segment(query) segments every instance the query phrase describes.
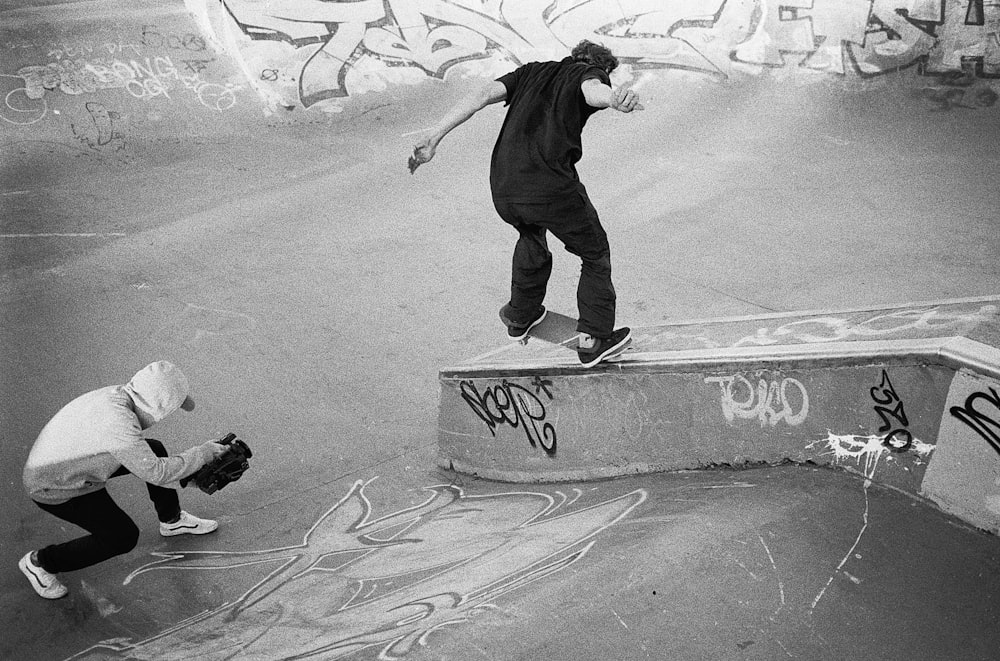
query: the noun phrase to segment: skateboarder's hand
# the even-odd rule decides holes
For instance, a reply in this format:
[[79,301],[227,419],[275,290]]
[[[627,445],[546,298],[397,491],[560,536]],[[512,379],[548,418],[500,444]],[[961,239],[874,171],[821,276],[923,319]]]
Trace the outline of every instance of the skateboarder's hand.
[[616,88],[612,93],[611,107],[619,112],[628,113],[634,110],[643,110],[643,107],[639,100],[638,94],[627,85]]
[[436,144],[430,136],[424,138],[415,145],[413,155],[409,157],[408,165],[412,175],[421,164],[429,162],[434,156],[436,149]]

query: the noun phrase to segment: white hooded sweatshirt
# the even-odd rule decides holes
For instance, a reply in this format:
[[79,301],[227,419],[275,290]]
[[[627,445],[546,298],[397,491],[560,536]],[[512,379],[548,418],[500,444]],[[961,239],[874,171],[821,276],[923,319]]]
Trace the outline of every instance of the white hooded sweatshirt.
[[180,407],[188,394],[188,380],[177,367],[165,360],[148,365],[137,373],[128,384],[104,387],[82,395],[64,406],[42,429],[30,452],[23,473],[24,484],[32,500],[48,504],[59,504],[72,498],[102,489],[110,476],[122,466],[146,482],[162,486],[191,474],[213,458],[212,450],[204,444],[193,447],[181,454],[162,458],[156,456],[142,437],[142,432]]

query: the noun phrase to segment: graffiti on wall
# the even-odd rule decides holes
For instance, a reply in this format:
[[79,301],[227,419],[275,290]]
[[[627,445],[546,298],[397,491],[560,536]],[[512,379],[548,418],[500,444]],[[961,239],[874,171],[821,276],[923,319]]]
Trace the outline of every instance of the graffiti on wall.
[[[171,100],[181,95],[214,112],[222,112],[236,105],[236,94],[242,87],[232,82],[219,83],[206,79],[206,72],[217,59],[202,35],[191,32],[179,32],[149,24],[141,26],[136,39],[123,35],[111,40],[95,41],[80,38],[70,40],[9,42],[3,45],[13,59],[22,60],[39,53],[43,60],[17,67],[13,72],[0,74],[0,120],[12,125],[32,125],[49,115],[48,94],[59,93],[74,97],[107,90],[120,90],[133,98],[145,101]],[[88,99],[86,110],[95,123],[92,127],[73,126],[74,135],[89,147],[120,146],[122,135],[115,125],[120,118],[120,111],[107,109],[105,104]]]
[[950,411],[951,415],[964,423],[985,440],[996,452],[1000,453],[1000,395],[995,388],[990,387],[989,392],[977,391],[968,396],[962,406],[951,406]]
[[893,386],[887,372],[882,369],[880,385],[870,388],[870,396],[875,403],[874,410],[879,416],[883,423],[877,431],[884,434],[883,443],[890,449],[896,452],[903,452],[911,447],[913,439],[911,432],[907,429],[909,422],[905,412],[903,403]]
[[[214,82],[203,75],[216,60],[214,49],[230,55],[269,108],[309,107],[395,84],[413,84],[450,74],[495,77],[524,62],[563,57],[572,45],[585,38],[606,44],[617,54],[626,75],[651,70],[681,71],[718,79],[780,70],[863,77],[883,75],[911,67],[930,78],[922,92],[929,102],[942,109],[993,106],[999,97],[988,81],[1000,78],[1000,5],[982,0],[850,0],[769,3],[762,0],[693,0],[673,4],[655,0],[561,0],[544,4],[527,0],[310,0],[260,3],[253,0],[184,0],[198,27],[188,32],[150,24],[141,26],[138,33],[96,42],[66,38],[40,43],[7,43],[2,46],[19,61],[27,53],[44,52],[44,60],[0,74],[0,120],[27,125],[45,115],[43,92],[84,93],[117,87],[138,98],[164,100],[188,92],[206,107],[219,112],[233,106],[238,84]],[[335,103],[318,107],[339,110]]]
[[492,435],[496,436],[498,427],[505,426],[523,431],[531,447],[539,447],[550,456],[555,456],[557,449],[557,436],[555,426],[546,420],[546,409],[543,399],[552,400],[552,381],[536,376],[528,387],[504,380],[495,385],[485,387],[482,393],[471,380],[462,381],[460,385],[463,400],[468,404],[476,416],[486,424]]
[[150,100],[159,97],[169,99],[177,90],[190,92],[205,107],[221,112],[235,105],[235,93],[238,88],[230,84],[223,85],[202,80],[198,70],[191,71],[192,63],[188,61],[184,68],[179,67],[169,55],[122,60],[109,58],[66,60],[22,67],[16,74],[24,80],[23,93],[28,99],[41,100],[47,91],[56,90],[66,94],[77,95],[109,89],[122,89],[136,99]]
[[[972,81],[1000,77],[1000,12],[995,2],[953,0],[931,3],[918,0],[818,0],[772,3],[761,0],[706,0],[672,3],[655,0],[565,0],[549,3],[514,0],[358,0],[347,2],[311,1],[261,4],[249,0],[223,0],[226,29],[241,37],[238,56],[249,73],[279,86],[258,85],[258,91],[307,106],[393,82],[410,82],[428,77],[443,78],[451,68],[478,63],[483,75],[496,73],[491,67],[559,57],[582,38],[607,44],[629,70],[668,69],[694,72],[717,78],[787,68],[840,75],[876,76],[916,65],[926,75],[961,74]],[[979,105],[992,105],[997,97],[989,87],[962,98]],[[206,0],[188,0],[188,4],[202,5]]]
[[966,335],[983,323],[989,322],[997,313],[999,308],[991,303],[975,307],[946,305],[912,307],[866,313],[807,315],[798,316],[777,326],[757,325],[767,323],[762,319],[751,323],[703,323],[635,329],[635,343],[652,352],[706,349],[717,349],[800,344],[944,337]]
[[579,488],[572,493],[511,492],[471,496],[452,484],[429,487],[430,496],[418,505],[374,518],[365,489],[370,482],[357,482],[341,501],[328,510],[305,534],[301,544],[250,551],[182,551],[152,554],[158,558],[128,575],[125,584],[154,579],[158,573],[176,571],[211,573],[204,583],[218,585],[217,575],[229,576],[225,584],[239,583],[232,576],[260,577],[248,590],[218,607],[139,642],[109,640],[71,658],[93,661],[114,659],[157,660],[256,658],[262,659],[345,658],[370,649],[382,659],[398,659],[427,644],[431,635],[499,608],[495,602],[511,592],[570,568],[592,550],[598,535],[630,514],[648,495],[643,489],[588,504]]
[[790,322],[775,328],[762,327],[753,335],[741,339],[732,346],[765,346],[795,343],[820,343],[862,340],[878,340],[910,336],[923,336],[940,337],[963,334],[997,314],[998,308],[994,305],[983,305],[976,312],[946,310],[939,307],[909,308],[878,315],[859,321],[851,318],[832,316],[807,318]]
[[777,378],[765,379],[762,375],[755,382],[740,374],[730,376],[714,377],[706,377],[703,382],[717,384],[720,389],[720,398],[723,415],[728,423],[732,423],[737,419],[758,420],[762,428],[766,426],[775,427],[782,421],[791,426],[801,425],[807,419],[809,408],[809,397],[805,386],[799,381],[793,378]]
[[120,150],[125,147],[125,135],[122,129],[121,115],[118,111],[110,110],[103,104],[99,102],[87,102],[84,106],[90,121],[79,124],[71,123],[71,129],[75,137],[83,144],[95,150],[107,149]]

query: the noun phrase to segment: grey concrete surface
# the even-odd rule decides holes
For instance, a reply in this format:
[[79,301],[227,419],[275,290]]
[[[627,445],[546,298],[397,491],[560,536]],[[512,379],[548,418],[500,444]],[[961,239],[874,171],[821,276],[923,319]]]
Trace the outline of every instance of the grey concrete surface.
[[[20,645],[17,658],[60,658],[60,652],[77,647],[78,659],[373,658],[456,659],[813,659],[993,659],[997,642],[998,578],[993,570],[1000,556],[995,538],[964,527],[901,494],[827,469],[790,466],[749,471],[702,472],[543,487],[454,480],[464,498],[406,535],[416,542],[375,550],[372,564],[392,566],[392,575],[370,576],[363,587],[377,596],[337,609],[352,588],[350,579],[372,567],[347,566],[312,582],[283,575],[269,578],[267,596],[248,599],[240,609],[228,605],[275,566],[232,567],[242,556],[215,565],[189,557],[188,571],[169,571],[170,564],[141,568],[126,586],[117,585],[111,566],[86,577],[88,594],[61,601],[51,637]],[[220,531],[220,538],[159,544],[158,552],[225,549],[230,553],[260,548],[231,546],[241,535]],[[30,607],[11,618],[20,630],[37,627]],[[389,482],[369,492],[399,503],[397,484]],[[618,521],[600,509],[617,501],[632,508]],[[386,620],[381,608],[395,600],[396,608]],[[87,647],[102,635],[109,643]]]
[[[376,517],[419,504],[428,486],[469,480],[434,469],[438,368],[489,351],[505,340],[495,312],[505,300],[512,233],[494,215],[487,187],[488,157],[503,111],[492,107],[451,135],[434,160],[411,177],[405,166],[415,131],[430,125],[466,86],[459,82],[363,95],[352,111],[312,123],[259,122],[226,137],[198,134],[136,145],[127,161],[95,156],[59,143],[43,150],[4,135],[3,231],[121,233],[125,236],[4,238],[0,351],[3,535],[0,539],[0,657],[22,659],[66,658],[112,638],[123,648],[169,631],[197,633],[199,613],[238,628],[240,645],[263,630],[301,651],[318,632],[295,609],[297,596],[318,589],[316,571],[258,602],[262,609],[234,612],[231,606],[261,575],[229,569],[209,575],[152,571],[122,582],[163,552],[272,550],[292,546],[361,479]],[[998,293],[996,108],[940,111],[923,103],[905,76],[855,85],[788,86],[763,79],[751,84],[650,85],[645,111],[633,117],[599,114],[588,127],[581,173],[611,235],[622,323],[647,326],[685,319],[990,295]],[[645,488],[647,500],[595,537],[580,560],[491,598],[485,587],[477,612],[459,609],[406,633],[400,652],[411,658],[988,659],[996,647],[996,539],[970,531],[926,505],[870,488],[848,475],[791,467],[750,473],[667,476],[564,487],[604,500]],[[223,522],[219,534],[199,540],[161,540],[138,484],[120,480],[111,490],[145,530],[135,552],[67,578],[73,596],[51,604],[35,597],[15,566],[25,550],[74,534],[30,504],[20,488],[20,470],[37,430],[63,403],[87,389],[121,381],[154,358],[174,360],[188,373],[199,407],[153,428],[175,450],[235,430],[254,448],[253,467],[244,480],[212,496],[184,493],[184,507]],[[359,585],[392,599],[468,594],[444,581],[429,595],[385,586],[393,570],[375,558],[358,574],[337,575],[336,596],[313,614],[337,619]],[[549,299],[553,308],[571,312],[577,265],[559,250]],[[435,522],[444,545],[496,562],[470,540],[479,538],[446,517]],[[199,658],[284,658],[278,646],[256,655],[251,647],[217,648]],[[389,634],[367,632],[352,620],[344,629],[380,643],[346,650],[358,658],[374,658]],[[471,482],[468,494],[533,490]],[[486,527],[492,548],[519,542]],[[707,489],[719,482],[756,484],[755,488]],[[425,578],[434,571],[433,557],[413,569]]]

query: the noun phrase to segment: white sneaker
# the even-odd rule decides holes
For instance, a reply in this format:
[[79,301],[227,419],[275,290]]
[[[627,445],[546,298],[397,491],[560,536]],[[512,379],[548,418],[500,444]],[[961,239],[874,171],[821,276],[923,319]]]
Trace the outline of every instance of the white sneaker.
[[50,573],[31,561],[31,551],[18,561],[19,568],[27,578],[38,595],[47,599],[57,599],[63,597],[68,593],[68,589],[58,579],[54,574]]
[[218,522],[214,520],[202,519],[190,514],[185,511],[181,511],[179,520],[173,523],[160,523],[160,535],[166,537],[184,534],[193,534],[198,535],[210,533],[214,531],[218,528]]

